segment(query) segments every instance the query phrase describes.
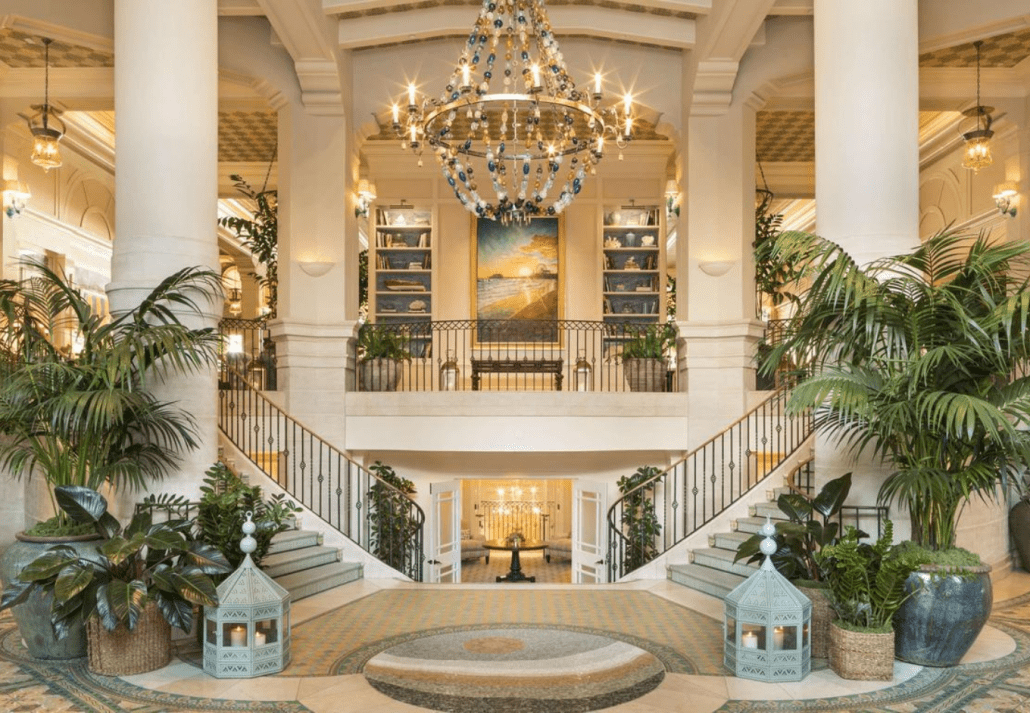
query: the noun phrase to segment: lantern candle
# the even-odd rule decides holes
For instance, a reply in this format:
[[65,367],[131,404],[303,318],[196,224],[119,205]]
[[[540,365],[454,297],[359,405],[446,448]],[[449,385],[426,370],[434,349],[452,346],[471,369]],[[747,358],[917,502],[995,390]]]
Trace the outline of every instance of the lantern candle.
[[747,631],[742,634],[741,640],[743,648],[752,649],[758,649],[758,637],[753,631]]
[[783,650],[784,644],[784,631],[783,627],[779,626],[774,628],[773,638],[774,644],[774,650]]
[[255,646],[264,646],[266,643],[266,634],[263,632],[257,631],[259,632],[255,632]]
[[242,626],[234,626],[230,632],[230,642],[232,647],[241,647],[246,646],[246,628]]

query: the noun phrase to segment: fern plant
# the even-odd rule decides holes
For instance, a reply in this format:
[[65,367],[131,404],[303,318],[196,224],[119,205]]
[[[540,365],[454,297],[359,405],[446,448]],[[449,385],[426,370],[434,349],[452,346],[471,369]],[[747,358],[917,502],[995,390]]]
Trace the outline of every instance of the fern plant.
[[828,545],[814,555],[827,576],[831,594],[831,605],[845,624],[852,628],[889,631],[894,614],[915,591],[906,594],[904,584],[909,575],[918,568],[918,564],[907,558],[898,556],[897,548],[892,544],[893,524],[887,520],[880,538],[872,545],[858,541],[861,533],[853,527],[848,527],[846,533],[836,544]]

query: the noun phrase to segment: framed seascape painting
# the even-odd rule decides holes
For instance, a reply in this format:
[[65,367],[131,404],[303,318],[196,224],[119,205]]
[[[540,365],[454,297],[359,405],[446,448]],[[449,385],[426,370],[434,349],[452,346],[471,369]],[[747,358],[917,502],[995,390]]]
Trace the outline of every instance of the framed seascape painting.
[[472,313],[477,321],[477,342],[555,343],[559,342],[557,322],[562,316],[564,279],[563,270],[563,229],[561,217],[532,218],[529,223],[505,225],[488,219],[474,218],[474,238],[472,242]]

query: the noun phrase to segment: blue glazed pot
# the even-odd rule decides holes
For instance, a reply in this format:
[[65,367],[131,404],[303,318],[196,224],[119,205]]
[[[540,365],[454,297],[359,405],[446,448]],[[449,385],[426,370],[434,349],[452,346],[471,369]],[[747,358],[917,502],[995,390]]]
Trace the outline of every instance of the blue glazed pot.
[[[28,652],[35,658],[49,660],[63,660],[84,657],[86,653],[86,634],[84,626],[73,626],[66,637],[60,640],[55,637],[51,624],[51,613],[52,595],[36,591],[23,603],[11,609]],[[72,537],[32,537],[17,532],[16,542],[8,547],[0,559],[0,582],[5,586],[14,579],[26,565],[55,545],[69,545],[82,555],[93,554],[102,539],[97,533]]]
[[957,665],[973,644],[989,617],[992,607],[992,587],[989,574],[991,566],[962,567],[963,575],[946,573],[955,570],[924,565],[920,570],[910,575],[905,584],[906,593],[921,589],[903,604],[894,617],[896,657],[903,661],[925,666],[944,667]]

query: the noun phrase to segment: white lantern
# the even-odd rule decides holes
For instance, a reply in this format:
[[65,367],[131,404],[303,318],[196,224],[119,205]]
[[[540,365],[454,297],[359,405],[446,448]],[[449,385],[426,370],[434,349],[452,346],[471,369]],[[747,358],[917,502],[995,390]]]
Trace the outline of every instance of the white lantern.
[[257,568],[249,555],[256,549],[256,541],[251,535],[256,529],[249,511],[243,529],[245,536],[241,543],[241,549],[245,554],[244,562],[217,588],[219,606],[205,607],[204,632],[204,670],[215,678],[247,678],[281,672],[290,661],[290,594]]

